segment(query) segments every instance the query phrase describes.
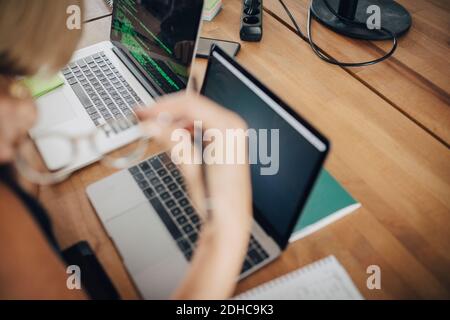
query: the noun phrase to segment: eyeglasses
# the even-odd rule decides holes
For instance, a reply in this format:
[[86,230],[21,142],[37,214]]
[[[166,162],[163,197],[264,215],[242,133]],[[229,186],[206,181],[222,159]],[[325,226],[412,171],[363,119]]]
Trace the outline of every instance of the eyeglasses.
[[[19,145],[14,164],[17,170],[23,177],[33,183],[41,185],[49,185],[59,183],[68,178],[82,160],[87,156],[94,161],[99,160],[102,164],[115,169],[123,169],[131,166],[144,159],[148,152],[150,135],[145,133],[134,115],[132,117],[106,122],[95,129],[76,135],[58,132],[49,132],[37,134],[27,138]],[[45,159],[39,151],[42,147],[53,152],[43,154],[50,159]],[[111,145],[121,145],[121,147],[112,149]],[[130,136],[136,138],[129,144]]]

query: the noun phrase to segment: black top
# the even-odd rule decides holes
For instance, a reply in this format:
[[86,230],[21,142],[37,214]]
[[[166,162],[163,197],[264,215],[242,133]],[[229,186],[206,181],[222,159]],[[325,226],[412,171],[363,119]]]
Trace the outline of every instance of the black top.
[[8,166],[0,166],[0,181],[7,185],[10,189],[21,201],[25,205],[29,212],[36,222],[46,237],[49,243],[55,250],[60,256],[61,251],[53,232],[52,225],[46,210],[42,206],[37,200],[22,189],[16,182],[13,176],[11,168]]
[[112,283],[109,279],[103,268],[92,251],[87,242],[82,242],[62,252],[56,240],[49,217],[46,211],[37,200],[22,189],[16,182],[14,178],[13,171],[9,166],[0,166],[0,181],[9,187],[12,192],[16,195],[27,208],[29,213],[33,218],[43,233],[51,247],[66,265],[77,265],[83,268],[83,275],[82,285],[89,297],[93,299],[104,300],[116,300],[120,298]]

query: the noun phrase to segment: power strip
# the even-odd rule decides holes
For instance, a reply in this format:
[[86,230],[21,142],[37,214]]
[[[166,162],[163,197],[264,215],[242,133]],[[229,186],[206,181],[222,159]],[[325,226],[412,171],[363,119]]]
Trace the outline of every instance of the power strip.
[[243,6],[241,20],[240,36],[241,40],[246,41],[256,42],[262,40],[263,30],[262,26],[263,4],[263,0],[243,0]]

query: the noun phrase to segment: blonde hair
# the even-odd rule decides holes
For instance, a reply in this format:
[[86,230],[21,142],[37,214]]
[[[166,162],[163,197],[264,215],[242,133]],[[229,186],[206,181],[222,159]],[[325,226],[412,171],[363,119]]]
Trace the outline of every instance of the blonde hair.
[[78,5],[83,13],[83,0],[0,0],[0,76],[24,76],[33,75],[42,70],[56,71],[67,64],[81,36],[81,30],[70,30],[66,27],[69,16],[66,12],[69,5]]

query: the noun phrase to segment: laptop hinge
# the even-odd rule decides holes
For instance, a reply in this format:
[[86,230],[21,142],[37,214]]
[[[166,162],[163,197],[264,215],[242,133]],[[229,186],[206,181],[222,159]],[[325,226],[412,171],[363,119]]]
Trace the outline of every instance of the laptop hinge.
[[121,49],[116,46],[115,46],[111,49],[125,65],[128,69],[136,78],[150,95],[155,99],[161,96],[161,94],[154,88],[157,86],[150,82],[146,76],[140,71],[133,61],[131,61],[129,57],[124,53],[122,49]]

